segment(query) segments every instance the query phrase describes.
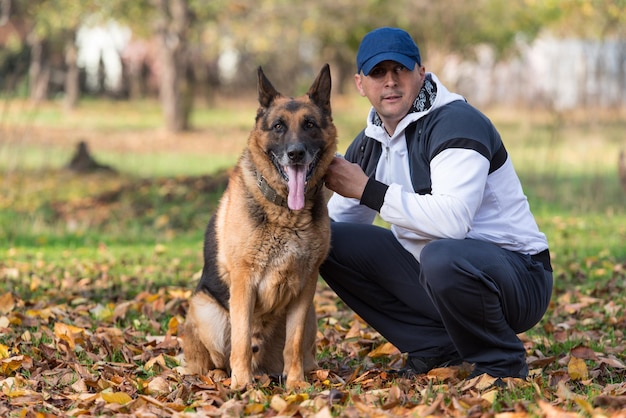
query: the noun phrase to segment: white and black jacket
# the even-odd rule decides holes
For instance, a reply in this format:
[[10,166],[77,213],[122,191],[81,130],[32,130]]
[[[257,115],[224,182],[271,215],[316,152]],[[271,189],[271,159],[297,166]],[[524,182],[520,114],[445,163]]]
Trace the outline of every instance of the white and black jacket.
[[399,123],[393,136],[388,136],[374,108],[369,113],[367,126],[354,140],[346,151],[345,158],[360,165],[370,178],[360,201],[334,194],[328,204],[330,216],[334,221],[372,223],[377,213],[388,223],[398,240],[419,260],[421,250],[429,241],[444,238],[464,239],[469,238],[490,242],[509,250],[532,255],[548,249],[547,238],[539,230],[512,163],[497,131],[489,119],[458,95],[448,91],[432,73],[427,73],[425,82],[411,112]]

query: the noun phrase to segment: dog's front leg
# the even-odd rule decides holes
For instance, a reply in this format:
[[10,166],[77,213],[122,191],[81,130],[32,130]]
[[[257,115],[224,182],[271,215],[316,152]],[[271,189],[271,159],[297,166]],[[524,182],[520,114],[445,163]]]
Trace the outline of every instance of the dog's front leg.
[[306,333],[316,331],[307,329],[307,323],[311,326],[308,316],[309,316],[315,292],[317,279],[317,271],[314,277],[308,279],[305,287],[295,300],[289,305],[286,321],[286,340],[283,354],[285,362],[283,374],[287,376],[286,385],[287,389],[296,389],[304,380],[304,361],[305,357],[311,353],[304,353],[311,348],[305,346],[305,342],[309,340]]
[[240,274],[237,276],[231,273],[230,320],[231,318],[231,352],[230,356],[231,374],[231,389],[242,389],[253,380],[253,376],[251,368],[252,364],[252,338],[251,333],[252,315],[254,310],[255,298],[255,293],[253,288],[250,284],[250,278],[248,274]]

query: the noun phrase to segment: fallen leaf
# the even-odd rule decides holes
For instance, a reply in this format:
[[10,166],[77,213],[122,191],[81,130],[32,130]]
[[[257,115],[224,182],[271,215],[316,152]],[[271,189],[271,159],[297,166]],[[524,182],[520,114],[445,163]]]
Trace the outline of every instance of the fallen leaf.
[[575,400],[580,398],[584,398],[580,395],[574,392],[569,388],[565,382],[561,381],[557,384],[556,396],[559,398],[566,401]]
[[485,392],[480,395],[482,399],[486,400],[489,404],[493,404],[494,403],[499,392],[499,390],[498,389],[494,389]]
[[434,379],[443,381],[451,379],[457,377],[459,373],[458,369],[447,367],[441,368],[435,368],[430,370],[427,374],[428,377]]
[[7,314],[13,310],[15,306],[15,300],[12,294],[10,293],[5,293],[1,295],[0,296],[0,313],[5,314]]
[[150,381],[147,386],[147,393],[152,395],[156,395],[170,392],[171,390],[170,386],[167,380],[161,376],[157,376]]
[[568,373],[573,380],[586,380],[589,374],[587,366],[584,360],[577,357],[572,356],[568,363]]
[[275,395],[271,397],[270,404],[269,406],[275,411],[279,413],[285,409],[287,408],[288,404],[283,398],[278,395]]
[[123,405],[127,404],[133,400],[131,396],[124,392],[101,392],[100,395],[105,402],[109,403],[113,403]]
[[568,412],[550,404],[550,403],[540,399],[537,402],[538,405],[545,418],[577,418],[578,414],[574,412]]
[[368,353],[368,357],[373,358],[386,357],[395,354],[399,353],[399,351],[392,343],[386,342],[377,347],[373,350]]
[[595,352],[591,349],[587,347],[583,346],[578,346],[574,348],[570,351],[571,355],[580,359],[592,360],[597,361],[598,358]]
[[618,369],[626,369],[626,365],[624,363],[613,356],[608,356],[610,357],[603,357],[599,359],[600,363],[603,363],[611,367]]
[[64,341],[68,343],[68,345],[72,350],[76,348],[76,343],[81,344],[83,341],[83,336],[85,329],[71,325],[59,322],[54,323],[54,333],[57,338]]
[[265,409],[265,405],[261,403],[251,403],[246,405],[244,409],[244,413],[246,416],[251,415],[262,414]]
[[21,367],[27,357],[23,355],[16,356],[7,358],[0,360],[0,375],[8,376],[12,374]]
[[594,399],[593,405],[599,407],[608,407],[614,409],[622,409],[620,410],[626,409],[626,396],[618,396],[600,395]]
[[9,351],[9,347],[5,345],[0,343],[0,359],[5,359],[9,357],[10,355]]

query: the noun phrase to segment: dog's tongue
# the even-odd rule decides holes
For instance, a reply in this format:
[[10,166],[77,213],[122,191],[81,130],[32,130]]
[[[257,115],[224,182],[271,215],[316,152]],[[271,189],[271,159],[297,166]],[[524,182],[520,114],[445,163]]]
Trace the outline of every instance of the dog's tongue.
[[289,178],[288,183],[288,207],[292,210],[299,210],[303,209],[305,200],[306,167],[303,165],[290,165],[286,167],[287,169],[287,173]]

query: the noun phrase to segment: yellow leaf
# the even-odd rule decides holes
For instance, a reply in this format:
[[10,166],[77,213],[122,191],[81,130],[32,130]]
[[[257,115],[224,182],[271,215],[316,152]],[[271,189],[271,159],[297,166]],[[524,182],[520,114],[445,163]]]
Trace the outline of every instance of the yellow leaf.
[[34,310],[30,309],[26,311],[25,315],[29,317],[40,318],[46,320],[47,320],[54,315],[53,314],[50,308],[44,308],[46,309],[38,310]]
[[5,345],[1,344],[0,345],[0,359],[5,359],[9,357],[9,347]]
[[294,404],[294,403],[298,404],[309,398],[307,394],[305,393],[300,394],[299,392],[299,394],[295,394],[289,395],[285,397],[285,401],[289,404]]
[[0,362],[0,374],[5,375],[3,376],[8,376],[21,367],[25,359],[23,355],[2,359]]
[[39,288],[39,287],[43,282],[43,280],[39,277],[35,275],[31,279],[30,288],[31,292],[33,292]]
[[154,357],[145,363],[144,367],[146,370],[150,370],[154,368],[155,364],[158,364],[163,370],[167,370],[168,368],[165,361],[163,354],[160,354],[156,357]]
[[568,373],[573,381],[580,380],[584,380],[588,378],[588,369],[585,362],[581,359],[576,357],[571,357],[568,364]]
[[174,316],[169,320],[168,324],[168,328],[167,332],[171,334],[172,335],[177,335],[180,322],[176,316]]
[[498,393],[498,389],[493,389],[481,394],[481,398],[492,404],[495,402]]
[[0,313],[6,314],[12,311],[15,305],[15,299],[14,299],[12,294],[10,293],[6,293],[0,296]]
[[245,406],[244,411],[244,415],[248,416],[249,415],[254,415],[261,414],[263,413],[265,408],[264,404],[258,403],[250,403]]
[[90,310],[96,319],[107,322],[111,320],[114,315],[115,307],[112,303],[105,306],[101,304],[98,304]]
[[114,403],[124,405],[132,401],[132,398],[127,393],[123,392],[101,392],[101,396],[104,401],[108,403]]
[[594,409],[592,405],[585,399],[581,398],[577,398],[574,400],[589,416],[593,416]]
[[281,412],[283,410],[288,406],[287,402],[278,395],[273,395],[270,401],[270,406],[273,410],[277,412]]
[[77,327],[72,325],[56,322],[54,326],[54,334],[58,339],[63,340],[67,342],[69,347],[73,350],[77,343],[81,343],[84,339],[82,337],[85,331],[83,328]]

